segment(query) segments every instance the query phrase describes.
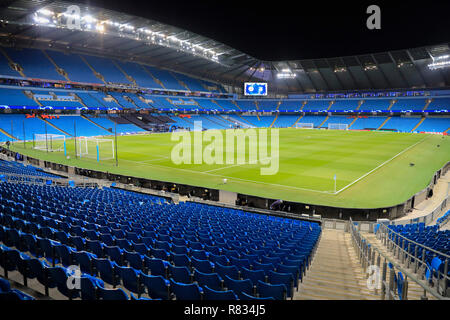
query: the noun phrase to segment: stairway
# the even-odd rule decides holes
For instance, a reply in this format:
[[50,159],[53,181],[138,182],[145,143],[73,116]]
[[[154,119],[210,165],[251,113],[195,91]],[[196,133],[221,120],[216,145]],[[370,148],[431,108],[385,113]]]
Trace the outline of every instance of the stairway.
[[19,73],[22,77],[26,78],[26,76],[23,71],[23,67],[22,67],[17,63],[14,62],[4,50],[0,48],[0,53],[4,55],[7,60],[8,60],[10,68]]
[[100,79],[103,83],[107,84],[107,83],[103,75],[102,75],[95,70],[83,56],[79,55],[79,56],[83,62],[87,65],[98,79]]
[[391,118],[392,117],[387,117],[389,118],[386,118],[384,122],[376,129],[379,130],[391,119]]
[[328,112],[330,110],[332,106],[336,101],[330,101],[330,103],[327,109]]
[[329,118],[329,117],[328,115],[318,127],[319,128],[321,128],[326,122]]
[[424,107],[423,111],[425,111],[431,103],[432,101],[433,103],[433,99],[431,98],[429,99],[427,99],[426,104]]
[[126,73],[120,65],[115,61],[111,59],[112,62],[117,69],[122,72],[122,73],[126,78],[126,79],[132,83],[137,87],[138,87],[138,85],[135,79]]
[[278,112],[276,115],[276,116],[270,126],[271,129],[276,122],[278,118],[279,114]]
[[163,89],[167,89],[166,88],[162,82],[151,73],[148,69],[143,66],[142,67],[142,68],[154,81],[155,82],[160,85]]
[[[381,241],[377,239],[375,234],[371,233],[363,233],[362,236],[373,246],[377,248],[385,255],[391,259],[395,261],[400,265],[402,265],[401,261],[395,257],[393,255],[382,243]],[[408,281],[408,287],[407,300],[420,300],[424,293],[424,289],[414,281]],[[427,293],[427,298],[430,300],[438,300],[433,296]],[[410,268],[409,271],[413,272]]]
[[242,111],[238,104],[233,100],[231,100],[231,104],[232,102],[238,109],[238,110]]
[[33,100],[34,101],[39,105],[37,106],[41,106],[42,107],[43,105],[34,95],[31,91],[23,91],[24,95],[28,98]]
[[80,115],[81,117],[82,118],[90,122],[96,126],[102,129],[103,129],[108,132],[111,133],[112,131],[102,126],[91,119],[89,118],[84,115]]
[[3,129],[0,128],[0,132],[9,137],[9,138],[13,140],[17,140],[19,139],[9,133]]
[[282,103],[282,101],[280,100],[277,105],[276,111],[277,110],[279,110],[279,108]]
[[387,110],[391,110],[394,105],[398,100],[394,99],[395,100],[391,100],[390,104]]
[[427,118],[423,117],[421,119],[410,132],[414,132],[425,120]]
[[55,125],[49,121],[45,119],[41,118],[43,117],[38,116],[37,118],[43,121],[54,128],[62,133],[67,136],[71,136],[72,137],[73,135],[68,133]]
[[323,229],[319,245],[309,268],[299,287],[299,291],[294,294],[294,300],[379,300],[380,296],[368,289],[366,283],[366,277],[353,247],[350,233],[346,233],[341,230],[327,229]]
[[306,99],[305,102],[304,100],[300,109],[301,112],[303,110],[305,106],[308,102]]
[[450,126],[448,129],[443,132],[444,133],[448,133],[450,129]]
[[291,127],[295,127],[298,122],[305,116],[303,115],[299,116],[299,117],[294,123]]
[[357,121],[358,117],[359,116],[355,116],[354,120],[349,124],[348,129],[350,129],[353,124]]
[[356,109],[354,110],[359,110],[362,105],[365,101],[364,100],[360,100]]
[[45,50],[41,50],[46,57],[53,65],[58,73],[59,74],[64,77],[67,81],[71,81],[68,76],[67,72],[63,69],[59,67],[56,63],[48,54]]

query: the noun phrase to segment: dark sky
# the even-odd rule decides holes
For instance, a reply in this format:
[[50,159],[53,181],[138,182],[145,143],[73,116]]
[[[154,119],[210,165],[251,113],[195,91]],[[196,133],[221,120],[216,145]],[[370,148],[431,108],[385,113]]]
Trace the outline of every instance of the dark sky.
[[[89,4],[152,19],[188,30],[219,41],[262,60],[281,60],[332,57],[410,48],[444,43],[450,41],[450,1],[395,1],[386,2],[361,0],[352,2],[336,0],[332,2],[315,0],[303,1],[291,1],[281,0],[259,1],[211,0],[207,1],[193,0],[178,1],[172,0],[123,0],[119,1],[107,0],[82,0],[73,2]],[[367,15],[366,10],[370,4],[378,4],[381,9],[381,30],[367,30],[366,25]]]

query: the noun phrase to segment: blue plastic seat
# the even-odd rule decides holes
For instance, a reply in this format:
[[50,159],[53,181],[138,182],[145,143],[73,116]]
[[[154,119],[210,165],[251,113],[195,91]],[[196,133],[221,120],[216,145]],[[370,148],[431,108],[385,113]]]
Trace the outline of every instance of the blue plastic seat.
[[215,266],[215,272],[219,274],[223,279],[225,275],[227,275],[231,278],[237,280],[239,280],[240,276],[240,272],[236,266],[224,266],[219,263],[216,263]]
[[86,250],[93,253],[98,257],[102,258],[104,255],[103,248],[103,244],[98,240],[86,240]]
[[204,287],[206,285],[210,288],[218,291],[223,290],[223,279],[216,273],[204,273],[194,269],[194,281],[196,281],[200,287]]
[[170,277],[174,279],[176,282],[183,283],[187,284],[192,282],[192,277],[190,272],[188,268],[186,267],[177,267],[170,264],[169,263],[168,268]]
[[204,300],[238,300],[238,298],[234,292],[230,290],[224,291],[220,291],[214,290],[208,287],[209,286],[205,286],[203,287],[204,295]]
[[264,270],[250,270],[244,267],[244,268],[241,269],[241,275],[243,279],[250,279],[252,282],[255,287],[259,281],[266,282],[267,278],[265,273]]
[[286,300],[287,290],[286,286],[283,284],[269,284],[258,280],[257,285],[257,292],[259,296],[259,297],[266,298],[271,297],[275,299],[276,300]]
[[150,249],[146,244],[142,243],[134,243],[133,246],[134,251],[142,255],[148,255],[150,253]]
[[253,269],[256,270],[265,270],[263,271],[267,274],[270,271],[274,271],[275,269],[274,265],[271,263],[264,263],[254,262],[253,265]]
[[66,268],[74,264],[73,254],[74,250],[74,248],[62,244],[60,245],[56,245],[55,247],[55,251],[56,255],[63,265]]
[[152,275],[158,275],[162,276],[166,278],[168,277],[168,268],[169,264],[168,262],[161,259],[156,259],[150,258],[146,255],[144,258],[144,265],[147,271]]
[[287,297],[293,298],[294,278],[292,274],[293,273],[280,273],[272,271],[268,271],[268,282],[271,284],[284,284],[287,290]]
[[172,254],[171,256],[173,264],[176,266],[184,266],[190,268],[191,266],[191,259],[185,254]]
[[146,275],[142,274],[141,276],[143,285],[147,288],[147,292],[149,296],[153,299],[157,299],[168,300],[170,299],[170,293],[169,289],[170,285],[170,282],[161,276]]
[[97,256],[91,253],[84,251],[75,251],[73,252],[73,256],[74,262],[75,262],[79,265],[82,272],[92,275],[93,273],[93,269],[92,260],[93,258],[97,258]]
[[219,263],[224,266],[230,265],[229,264],[229,259],[224,255],[216,255],[212,253],[209,256],[209,260],[215,264]]
[[198,285],[193,283],[189,284],[180,283],[175,281],[174,279],[170,278],[171,291],[175,296],[177,300],[202,300],[203,290]]
[[214,269],[215,265],[211,262],[207,260],[199,260],[194,257],[191,258],[191,263],[192,267],[204,273],[212,273]]
[[120,275],[117,273],[116,268],[118,267],[116,263],[111,261],[107,259],[100,259],[94,258],[93,260],[93,264],[95,271],[96,275],[99,275],[102,280],[107,283],[113,286],[113,287],[117,286],[120,282]]
[[109,257],[112,261],[116,262],[119,266],[123,266],[124,264],[123,257],[123,253],[122,249],[117,246],[105,246],[104,249],[105,255]]
[[144,270],[144,256],[137,252],[129,252],[125,250],[124,251],[124,260],[128,262],[130,266],[131,267],[137,270]]
[[228,290],[232,290],[241,300],[245,298],[246,297],[241,294],[244,293],[251,295],[254,295],[255,291],[255,287],[253,285],[252,281],[249,279],[242,280],[238,280],[232,279],[226,275],[225,275],[224,280],[224,284],[225,286]]
[[144,291],[144,287],[140,279],[141,272],[131,267],[122,267],[118,266],[116,269],[121,278],[123,286],[128,290],[137,294],[138,294],[138,298]]
[[80,282],[81,288],[80,293],[82,301],[83,300],[97,300],[98,298],[98,288],[100,287],[104,288],[104,284],[102,280],[89,276],[86,275],[81,277]]

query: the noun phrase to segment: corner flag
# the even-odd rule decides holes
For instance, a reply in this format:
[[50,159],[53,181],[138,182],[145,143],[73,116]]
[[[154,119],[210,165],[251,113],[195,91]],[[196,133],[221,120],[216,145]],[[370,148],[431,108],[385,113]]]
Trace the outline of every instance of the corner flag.
[[336,193],[336,190],[337,178],[336,174],[334,174],[334,193]]

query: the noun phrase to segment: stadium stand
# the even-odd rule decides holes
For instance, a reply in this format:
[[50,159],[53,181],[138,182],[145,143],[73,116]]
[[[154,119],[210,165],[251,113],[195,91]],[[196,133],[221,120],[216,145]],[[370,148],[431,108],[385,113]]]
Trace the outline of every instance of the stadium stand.
[[33,78],[45,79],[60,80],[67,80],[57,72],[55,67],[47,58],[41,50],[33,49],[22,49],[4,48],[4,49],[8,55],[14,62],[19,64],[23,69],[24,74],[28,77]]
[[34,100],[26,96],[23,90],[15,88],[9,88],[2,86],[0,89],[0,97],[1,101],[0,104],[2,105],[15,106],[33,106],[37,107],[38,105]]
[[[238,210],[193,203],[174,204],[161,198],[110,188],[99,189],[15,184],[5,182],[0,185],[0,204],[3,209],[0,215],[1,256],[2,268],[7,270],[6,274],[17,271],[23,275],[24,279],[37,277],[48,295],[48,288],[54,288],[69,299],[80,298],[106,299],[104,290],[111,291],[106,282],[124,293],[107,293],[116,300],[119,296],[128,299],[130,294],[152,299],[198,299],[218,295],[229,295],[231,290],[221,284],[221,277],[216,273],[206,273],[200,262],[207,263],[223,275],[219,262],[212,263],[209,256],[224,255],[232,264],[228,267],[243,271],[247,270],[239,261],[246,261],[257,266],[260,262],[276,258],[281,264],[272,271],[261,271],[267,275],[268,282],[258,282],[250,294],[257,296],[283,299],[292,295],[293,275],[287,272],[288,268],[303,275],[321,233],[321,227],[316,223],[259,215]],[[70,264],[79,265],[82,271],[82,279],[87,278],[90,284],[87,288],[82,285],[81,292],[68,290],[63,285],[70,273],[66,268]],[[179,264],[175,258],[183,247],[187,253],[186,262],[187,278],[182,278],[174,264]],[[244,273],[238,271],[236,280],[247,281]],[[276,288],[281,282],[285,294],[278,294]],[[24,200],[35,194],[39,195],[25,205]],[[297,262],[288,262],[293,255],[302,259]],[[20,265],[29,265],[30,271],[25,273]],[[215,286],[212,276],[219,280]],[[158,272],[158,262],[163,268]],[[244,257],[253,257],[251,261]],[[91,290],[91,294],[82,290]],[[13,210],[20,207],[22,211]],[[169,280],[173,285],[168,287]],[[192,291],[188,285],[196,289]]]
[[82,60],[79,55],[71,54],[66,54],[58,51],[46,50],[47,54],[55,61],[56,65],[61,68],[67,73],[68,77],[71,81],[79,82],[92,83],[101,83],[101,80],[94,75],[92,71]]
[[450,108],[450,98],[434,98],[432,102],[429,105],[426,110],[449,110]]

